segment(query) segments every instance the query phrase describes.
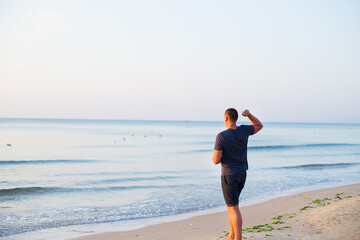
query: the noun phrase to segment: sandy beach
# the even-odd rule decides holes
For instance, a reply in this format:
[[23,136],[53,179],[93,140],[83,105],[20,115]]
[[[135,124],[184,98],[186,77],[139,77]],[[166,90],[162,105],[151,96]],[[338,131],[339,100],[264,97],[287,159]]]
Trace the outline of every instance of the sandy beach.
[[[277,198],[263,203],[241,208],[241,212],[244,220],[243,229],[243,239],[351,239],[355,240],[360,238],[360,184],[354,184],[340,187],[302,193],[291,196]],[[113,232],[83,236],[72,240],[114,240],[118,239],[125,240],[141,239],[154,240],[170,239],[177,240],[184,239],[211,240],[222,239],[226,237],[228,229],[228,218],[226,212],[221,212],[191,218],[184,220],[154,225],[136,230],[125,232]]]

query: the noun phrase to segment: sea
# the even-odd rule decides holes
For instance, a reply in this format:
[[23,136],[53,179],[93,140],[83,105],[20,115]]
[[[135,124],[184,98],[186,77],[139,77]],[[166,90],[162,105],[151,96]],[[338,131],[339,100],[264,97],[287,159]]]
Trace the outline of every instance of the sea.
[[[52,119],[4,119],[0,120],[0,239],[67,239],[93,233],[130,230],[156,223],[174,220],[225,208],[220,183],[221,165],[214,165],[211,160],[216,134],[226,129],[223,122],[191,121],[92,120]],[[240,206],[248,202],[272,198],[280,195],[352,184],[360,182],[360,124],[302,123],[265,123],[264,128],[259,133],[249,138],[248,151],[249,170],[246,184],[240,198]],[[249,122],[239,122],[238,124],[249,124]]]

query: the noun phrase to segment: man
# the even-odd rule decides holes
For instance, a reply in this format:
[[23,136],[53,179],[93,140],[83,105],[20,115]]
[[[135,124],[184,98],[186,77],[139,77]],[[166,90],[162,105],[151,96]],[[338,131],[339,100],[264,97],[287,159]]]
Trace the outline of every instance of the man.
[[238,113],[236,109],[230,108],[225,111],[224,119],[224,123],[227,129],[217,135],[212,159],[215,165],[221,163],[222,168],[221,181],[222,189],[228,212],[230,227],[229,235],[227,236],[226,240],[242,240],[242,217],[238,206],[240,194],[244,186],[246,179],[246,170],[248,169],[247,156],[247,145],[249,136],[255,134],[262,129],[263,126],[261,122],[247,110],[243,111],[242,115],[251,121],[252,125],[243,125],[237,126],[236,122],[238,118]]

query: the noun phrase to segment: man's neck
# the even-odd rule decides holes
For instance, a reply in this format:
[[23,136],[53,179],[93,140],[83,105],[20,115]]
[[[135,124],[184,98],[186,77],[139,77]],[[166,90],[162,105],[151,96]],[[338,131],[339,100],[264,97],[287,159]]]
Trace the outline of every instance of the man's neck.
[[237,127],[236,123],[232,124],[227,128],[229,129],[233,129],[233,130],[237,129]]

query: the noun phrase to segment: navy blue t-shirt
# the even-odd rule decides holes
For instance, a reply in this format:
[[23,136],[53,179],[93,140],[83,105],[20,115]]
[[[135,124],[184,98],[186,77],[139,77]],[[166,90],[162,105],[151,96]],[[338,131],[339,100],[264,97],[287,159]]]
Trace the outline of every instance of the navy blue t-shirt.
[[216,150],[223,151],[221,159],[222,175],[230,175],[247,170],[248,169],[247,154],[247,149],[248,137],[254,133],[254,127],[251,125],[242,125],[237,127],[237,129],[228,129],[221,132],[217,135],[214,149]]

